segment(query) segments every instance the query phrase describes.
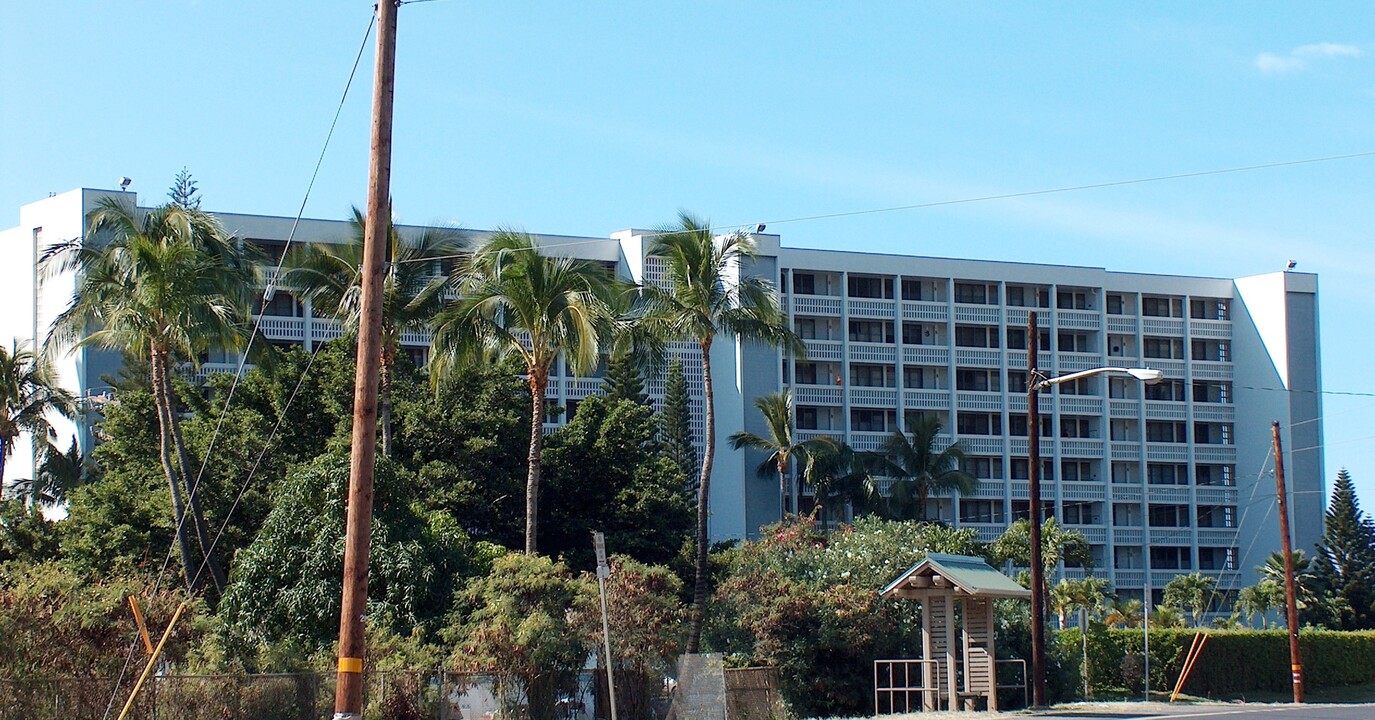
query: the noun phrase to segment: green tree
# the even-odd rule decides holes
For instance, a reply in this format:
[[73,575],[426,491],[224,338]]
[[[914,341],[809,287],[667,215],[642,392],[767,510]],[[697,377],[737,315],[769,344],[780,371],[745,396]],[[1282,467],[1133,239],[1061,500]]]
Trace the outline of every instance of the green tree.
[[1200,624],[1203,614],[1207,612],[1215,596],[1216,580],[1196,572],[1177,576],[1165,586],[1163,598],[1165,605],[1178,610],[1182,613],[1187,613],[1195,627]]
[[603,384],[603,390],[607,396],[614,399],[625,400],[648,406],[649,400],[645,392],[643,375],[640,368],[632,355],[628,352],[612,353],[608,360],[607,369]]
[[[202,565],[207,571],[217,593],[223,589],[224,574],[209,552],[210,536],[201,507],[200,493],[182,435],[172,376],[180,362],[193,361],[207,348],[240,349],[246,345],[247,290],[255,285],[253,264],[215,218],[197,209],[170,204],[142,212],[115,199],[103,199],[90,217],[86,237],[53,247],[40,260],[47,271],[75,271],[76,286],[71,305],[55,320],[48,341],[59,346],[94,346],[123,352],[148,360],[159,428],[160,461],[169,487],[175,534],[188,587],[199,588]],[[189,535],[193,530],[199,542],[201,563],[197,563]]]
[[1266,616],[1270,611],[1283,608],[1285,603],[1285,593],[1282,585],[1266,578],[1254,585],[1242,588],[1238,593],[1235,605],[1237,611],[1249,622],[1258,621],[1261,627],[1265,626]]
[[1114,597],[1110,602],[1104,617],[1104,622],[1110,626],[1125,628],[1135,628],[1141,626],[1143,602],[1139,600]]
[[[219,610],[241,651],[290,639],[311,648],[326,648],[337,633],[342,581],[349,459],[346,453],[330,453],[293,469],[279,489],[259,535],[236,559],[232,580]],[[471,541],[452,518],[441,512],[422,512],[417,505],[415,477],[389,459],[379,457],[374,480],[375,501],[369,567],[368,617],[405,636],[416,628],[429,633],[437,631],[453,592],[465,578],[481,574],[494,551]]]
[[631,401],[613,399],[607,396],[591,396],[582,401],[573,420],[551,434],[544,450],[544,489],[541,507],[542,547],[552,556],[559,557],[576,569],[587,570],[595,566],[589,533],[603,531],[609,549],[649,564],[664,564],[674,559],[690,535],[692,524],[691,507],[677,491],[679,482],[675,468],[656,439],[650,408]]
[[[813,440],[799,440],[796,436],[793,419],[793,403],[791,393],[787,390],[764,394],[753,401],[763,418],[766,431],[764,436],[742,430],[730,435],[731,448],[738,450],[748,448],[758,450],[768,454],[764,461],[757,466],[756,474],[763,479],[776,472],[778,477],[780,494],[780,518],[787,513],[788,475],[794,455],[803,458],[804,463],[812,451],[820,448],[821,444]],[[794,494],[792,508],[795,514],[798,510],[798,499]]]
[[659,432],[667,454],[678,468],[682,478],[682,485],[687,497],[695,497],[697,480],[700,469],[695,441],[691,425],[691,403],[680,357],[675,356],[670,363],[666,380],[664,401],[659,416]]
[[47,519],[38,505],[28,505],[22,500],[16,499],[0,499],[0,568],[7,563],[13,562],[31,565],[57,559],[59,550],[59,535],[55,523]]
[[[403,333],[424,330],[443,307],[446,292],[452,287],[451,279],[438,271],[439,265],[463,252],[466,241],[457,231],[428,229],[412,238],[405,238],[395,224],[389,221],[386,273],[383,280],[381,302],[382,324],[378,409],[383,454],[390,457],[393,452],[392,412],[394,379]],[[304,246],[289,259],[283,277],[284,286],[299,288],[302,297],[310,300],[314,308],[337,317],[350,333],[356,333],[359,325],[362,296],[362,273],[366,219],[362,211],[354,207],[349,241],[345,243],[318,243]]]
[[686,652],[695,653],[699,649],[708,585],[708,519],[711,476],[715,452],[715,417],[711,349],[718,336],[733,337],[783,346],[802,356],[806,350],[790,330],[770,282],[748,271],[757,254],[752,236],[740,231],[717,239],[708,223],[686,212],[680,212],[678,224],[656,236],[647,254],[665,262],[664,285],[647,284],[641,287],[642,325],[651,336],[669,340],[692,340],[701,352],[705,406],[705,448],[698,481],[695,575]]
[[1109,582],[1106,578],[1087,577],[1082,579],[1074,579],[1064,578],[1049,589],[1049,607],[1056,616],[1060,629],[1067,627],[1069,615],[1080,610],[1086,610],[1091,617],[1097,617],[1107,609],[1107,602]]
[[[1042,525],[1042,557],[1045,573],[1050,576],[1061,561],[1085,567],[1092,567],[1093,561],[1090,545],[1080,532],[1065,529],[1055,518],[1047,518]],[[1022,567],[1030,567],[1030,522],[1024,518],[1013,523],[990,547],[991,553],[997,562],[1009,562]]]
[[1363,630],[1375,628],[1375,524],[1360,508],[1351,477],[1346,469],[1341,469],[1337,476],[1325,518],[1323,538],[1318,545],[1315,560],[1315,578],[1327,592],[1344,601],[1345,608],[1336,619],[1340,628],[1346,630]]
[[[55,415],[70,417],[75,413],[75,403],[70,393],[61,388],[50,364],[16,339],[11,350],[0,346],[0,478],[4,477],[5,466],[13,454],[16,442],[21,435],[28,435],[35,449],[35,459],[42,457],[56,436],[49,419]],[[35,469],[35,476],[17,490],[23,494],[27,502],[54,504],[61,502],[64,487],[43,481],[42,474]]]
[[881,472],[894,478],[891,488],[887,512],[891,517],[925,519],[929,495],[953,492],[968,494],[977,491],[978,479],[960,468],[964,458],[963,447],[956,441],[941,451],[937,449],[941,425],[938,419],[929,416],[920,418],[911,429],[911,438],[897,431],[887,438],[880,453],[879,466]]
[[[803,480],[813,489],[815,501],[821,508],[820,516],[824,527],[831,516],[832,508],[842,509],[845,504],[861,508],[874,507],[883,501],[874,480],[869,457],[856,451],[846,443],[824,437],[805,455],[802,473]],[[838,517],[845,517],[842,512]]]
[[442,377],[463,361],[515,356],[523,363],[531,398],[527,481],[525,491],[525,552],[537,553],[538,511],[547,386],[551,368],[561,353],[572,372],[583,376],[596,367],[599,358],[610,341],[614,324],[610,304],[617,286],[607,270],[591,262],[541,254],[532,236],[503,229],[494,234],[474,252],[465,269],[455,278],[458,297],[436,317],[433,343],[435,354],[430,366],[436,377]]
[[588,581],[573,576],[565,566],[533,553],[505,555],[495,560],[489,574],[472,582],[458,594],[452,622],[444,629],[444,639],[454,648],[450,664],[459,673],[481,673],[491,675],[503,717],[523,706],[530,720],[554,720],[557,695],[576,689],[578,671],[584,664],[592,644],[591,639],[578,625],[576,617],[595,612],[596,590]]

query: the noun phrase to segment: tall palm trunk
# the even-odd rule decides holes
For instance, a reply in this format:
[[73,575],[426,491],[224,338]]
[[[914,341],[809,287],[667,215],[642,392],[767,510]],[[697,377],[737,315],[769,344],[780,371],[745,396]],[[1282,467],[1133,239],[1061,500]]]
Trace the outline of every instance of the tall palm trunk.
[[195,565],[192,556],[188,532],[184,522],[185,515],[180,483],[173,468],[170,430],[163,394],[160,389],[166,382],[165,374],[166,370],[160,355],[155,348],[151,354],[151,367],[154,401],[159,427],[159,458],[168,483],[172,501],[175,538],[181,558],[184,571],[184,579],[189,590],[194,590],[192,583]]
[[212,553],[213,543],[200,501],[200,473],[193,476],[192,467],[180,425],[180,417],[175,396],[172,392],[170,379],[167,375],[167,369],[171,367],[170,356],[164,353],[162,361],[164,372],[164,381],[162,385],[163,401],[169,420],[168,424],[173,445],[187,491],[187,504],[203,557],[203,566],[198,566],[192,580],[197,580],[202,570],[208,571],[217,595],[223,592],[225,581],[223,572]]
[[705,450],[699,480],[696,537],[695,575],[692,603],[690,610],[690,624],[686,652],[695,654],[699,651],[707,594],[708,566],[708,510],[710,481],[714,459],[715,440],[714,397],[710,353],[713,338],[709,336],[699,341],[702,356],[703,370],[705,437]]
[[393,453],[393,432],[391,419],[392,413],[392,385],[395,360],[395,351],[388,346],[382,352],[380,372],[379,405],[379,423],[381,427],[382,443],[382,452],[385,457],[391,457]]
[[788,506],[788,500],[786,470],[786,465],[780,462],[777,466],[780,483],[780,520],[786,517]]
[[528,459],[528,472],[525,503],[526,509],[525,552],[532,555],[537,552],[537,536],[539,487],[541,475],[541,458],[544,436],[543,423],[545,412],[545,397],[548,379],[548,366],[544,367],[530,367],[529,372],[529,385],[531,392],[531,426]]

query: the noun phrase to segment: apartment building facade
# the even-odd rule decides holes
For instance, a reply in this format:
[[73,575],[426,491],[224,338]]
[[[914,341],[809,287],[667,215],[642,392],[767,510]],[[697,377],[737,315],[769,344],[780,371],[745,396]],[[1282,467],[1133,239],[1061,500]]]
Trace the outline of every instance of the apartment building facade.
[[[747,537],[779,516],[778,482],[754,475],[760,457],[729,450],[725,439],[738,429],[764,432],[753,399],[784,388],[793,392],[799,436],[833,436],[860,450],[876,450],[891,432],[905,432],[918,417],[935,416],[943,427],[940,443],[960,442],[980,486],[971,496],[934,498],[929,516],[992,540],[1013,520],[1029,515],[1026,403],[1028,312],[1038,312],[1039,370],[1050,377],[1101,367],[1147,367],[1162,370],[1164,381],[1147,386],[1124,374],[1106,373],[1041,393],[1042,511],[1085,535],[1092,547],[1093,568],[1063,567],[1063,576],[1104,575],[1126,596],[1159,589],[1178,574],[1196,571],[1216,577],[1222,590],[1252,583],[1252,568],[1279,547],[1269,423],[1278,421],[1283,431],[1296,548],[1310,548],[1321,534],[1324,494],[1317,277],[1289,271],[1238,279],[1134,274],[1095,268],[783,248],[779,236],[758,234],[759,259],[737,270],[774,280],[790,323],[809,349],[806,358],[788,356],[776,349],[722,339],[713,348],[718,434],[711,525],[713,539]],[[102,196],[136,202],[132,193],[81,189],[21,207],[19,226],[0,233],[0,256],[11,270],[4,297],[15,311],[0,319],[2,335],[38,339],[70,294],[70,278],[39,279],[26,270],[47,245],[80,236],[82,220]],[[593,260],[634,281],[657,282],[663,273],[661,261],[647,255],[653,233],[629,229],[604,238],[537,235],[545,251]],[[258,328],[270,341],[311,347],[343,333],[338,321],[320,315],[285,288],[259,307]],[[292,218],[216,213],[232,234],[279,254],[293,226]],[[94,396],[119,359],[90,348],[61,358],[60,371],[72,389]],[[550,383],[551,402],[573,412],[581,399],[599,391],[600,379],[573,377],[561,363]],[[677,343],[671,351],[682,358],[694,396],[694,427],[702,433],[701,358],[695,343]],[[295,242],[343,242],[350,233],[345,221],[305,220],[295,229]],[[413,358],[423,363],[429,338],[419,331],[402,338]],[[233,371],[238,358],[217,356],[202,364],[200,372]],[[656,402],[663,394],[662,374],[647,383]]]

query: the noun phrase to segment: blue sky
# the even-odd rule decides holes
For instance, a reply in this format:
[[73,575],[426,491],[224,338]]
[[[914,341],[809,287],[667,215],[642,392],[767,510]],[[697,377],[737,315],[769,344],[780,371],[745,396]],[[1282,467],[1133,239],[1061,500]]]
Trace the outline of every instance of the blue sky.
[[[1092,265],[1118,270],[1233,277],[1278,270],[1291,258],[1321,278],[1324,385],[1330,392],[1375,393],[1370,333],[1375,283],[1375,156],[1005,200],[792,222],[797,218],[1375,151],[1375,5],[1366,2],[1274,3],[491,2],[439,0],[401,7],[393,191],[399,220],[604,236],[623,227],[657,227],[685,207],[725,225],[765,222],[790,246]],[[9,3],[0,12],[0,212],[9,227],[23,203],[78,186],[110,187],[127,174],[144,201],[157,201],[183,165],[199,180],[208,209],[293,216],[299,206],[371,13],[370,1],[89,2]],[[338,219],[365,199],[372,54],[370,40],[305,214]],[[1324,399],[1328,477],[1348,466],[1371,510],[1375,504],[1375,397],[1329,395]]]

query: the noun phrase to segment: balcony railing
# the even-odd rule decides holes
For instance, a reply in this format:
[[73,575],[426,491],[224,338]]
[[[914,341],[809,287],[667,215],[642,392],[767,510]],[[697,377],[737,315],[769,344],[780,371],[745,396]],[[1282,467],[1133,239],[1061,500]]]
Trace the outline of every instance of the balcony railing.
[[933,321],[946,322],[948,315],[948,306],[942,302],[916,301],[904,301],[902,304],[904,320],[913,321]]

